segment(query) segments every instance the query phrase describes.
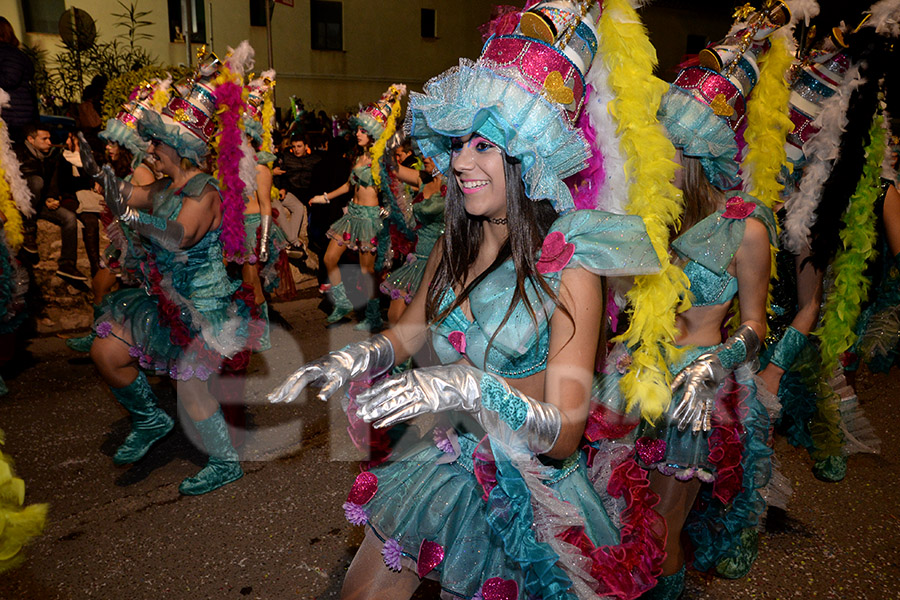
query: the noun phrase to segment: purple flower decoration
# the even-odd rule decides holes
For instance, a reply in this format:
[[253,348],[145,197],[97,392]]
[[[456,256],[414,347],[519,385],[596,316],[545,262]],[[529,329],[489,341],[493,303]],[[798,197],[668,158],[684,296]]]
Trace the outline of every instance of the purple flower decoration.
[[139,365],[143,368],[148,369],[152,366],[153,362],[153,357],[148,354],[142,354],[139,358]]
[[364,508],[357,504],[350,502],[346,502],[342,505],[344,510],[346,519],[351,523],[355,525],[360,525],[365,524],[368,520],[368,516]]
[[140,359],[143,355],[142,349],[138,346],[131,346],[128,351],[130,357]]
[[391,300],[395,300],[400,298],[401,294],[400,290],[396,289],[392,289],[390,293]]
[[101,338],[105,338],[111,333],[112,329],[112,325],[107,320],[98,324],[96,328],[96,332],[97,336]]
[[194,370],[191,365],[187,365],[182,367],[178,374],[180,379],[183,381],[186,381],[190,379],[194,376]]
[[386,566],[393,571],[398,572],[401,570],[401,560],[402,549],[398,541],[392,538],[388,538],[385,543],[382,552],[383,558]]
[[475,594],[471,599],[472,600],[484,600],[484,597],[480,589]]
[[170,378],[174,380],[178,380],[178,372],[177,365],[173,364],[169,367],[168,373]]
[[433,431],[433,437],[436,447],[446,454],[454,453],[454,449],[449,437],[450,430],[444,430],[436,427]]
[[212,373],[212,371],[204,365],[200,364],[195,370],[194,373],[199,380],[205,381],[209,378]]

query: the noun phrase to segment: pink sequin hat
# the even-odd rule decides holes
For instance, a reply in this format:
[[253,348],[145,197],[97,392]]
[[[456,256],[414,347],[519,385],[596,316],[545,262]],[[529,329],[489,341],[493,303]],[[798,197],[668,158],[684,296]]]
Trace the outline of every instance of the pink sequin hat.
[[506,154],[521,161],[526,194],[533,200],[549,199],[560,213],[575,208],[571,194],[563,180],[583,169],[590,155],[589,145],[576,123],[584,103],[586,71],[590,68],[598,47],[596,25],[602,9],[595,0],[552,0],[538,3],[523,14],[515,34],[494,36],[488,39],[477,62],[461,59],[459,65],[430,80],[425,86],[423,94],[412,93],[404,129],[416,140],[424,156],[431,157],[442,172],[447,173],[450,167],[450,139],[476,132],[503,148]]
[[200,59],[198,70],[191,78],[175,84],[178,94],[173,95],[161,112],[147,111],[143,112],[138,123],[139,132],[144,139],[155,139],[172,147],[183,157],[200,166],[209,151],[209,141],[216,132],[218,126],[215,118],[216,100],[212,82],[221,64],[215,54],[211,53]]
[[792,74],[790,105],[790,117],[794,125],[793,129],[787,136],[786,150],[788,159],[794,164],[795,170],[801,167],[807,162],[802,146],[820,130],[812,124],[821,111],[823,102],[834,95],[844,80],[844,76],[850,65],[849,57],[841,46],[843,39],[839,34],[826,39],[822,48],[813,51],[798,64]]
[[739,148],[743,143],[743,132],[746,127],[746,100],[759,79],[758,58],[769,48],[768,36],[790,20],[790,12],[781,0],[768,2],[761,11],[739,9],[735,16],[742,20],[733,29],[734,33],[700,53],[700,66],[689,66],[681,70],[662,101],[658,115],[672,141],[687,156],[699,158],[709,181],[722,190],[730,189],[740,184],[738,158]]

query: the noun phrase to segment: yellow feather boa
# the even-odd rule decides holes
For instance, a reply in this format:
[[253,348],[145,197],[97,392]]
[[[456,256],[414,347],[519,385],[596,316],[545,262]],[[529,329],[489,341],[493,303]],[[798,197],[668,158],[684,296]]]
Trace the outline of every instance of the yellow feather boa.
[[[744,189],[772,210],[780,202],[783,185],[778,179],[784,166],[790,167],[784,146],[786,138],[794,126],[790,118],[790,89],[786,76],[793,59],[786,39],[776,34],[773,38],[771,47],[760,61],[760,77],[747,106],[748,125],[744,135],[748,147],[741,166],[745,178]],[[771,272],[766,311],[771,311],[772,293],[772,284],[777,277],[776,268],[777,246],[771,246]],[[735,327],[740,324],[739,308],[738,315],[728,324]]]
[[[12,197],[12,191],[6,177],[7,177],[5,166],[0,163],[0,211],[4,215],[5,219],[4,229],[6,236],[7,243],[13,254],[21,246],[24,240],[23,233],[23,224],[21,215]],[[0,128],[6,127],[4,122],[0,119]]]
[[628,345],[632,354],[632,363],[620,384],[630,408],[638,403],[643,417],[652,423],[667,409],[671,400],[670,376],[666,361],[677,357],[678,349],[673,345],[677,332],[675,315],[680,305],[686,308],[688,281],[681,269],[669,262],[669,228],[680,220],[683,209],[682,194],[672,183],[677,165],[673,162],[675,150],[655,116],[662,97],[669,87],[652,74],[657,61],[656,53],[636,12],[628,0],[606,0],[599,24],[599,52],[609,69],[609,84],[616,98],[608,106],[621,134],[621,146],[630,185],[626,210],[642,217],[662,267],[661,273],[636,277],[634,287],[627,293],[631,314],[629,329],[619,338]]
[[371,151],[372,161],[371,172],[376,189],[380,187],[381,177],[380,163],[388,140],[393,136],[396,131],[396,122],[400,111],[401,103],[398,95],[391,103],[391,111],[386,123],[382,134],[373,146]]
[[260,148],[264,152],[274,153],[272,130],[274,121],[274,105],[272,99],[272,91],[266,92],[261,113],[261,119],[263,130],[262,142]]

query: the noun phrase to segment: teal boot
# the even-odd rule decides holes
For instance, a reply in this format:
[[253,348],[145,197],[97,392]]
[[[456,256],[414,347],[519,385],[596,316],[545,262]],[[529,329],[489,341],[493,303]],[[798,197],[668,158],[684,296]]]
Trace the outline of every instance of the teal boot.
[[348,315],[354,309],[346,294],[345,288],[343,282],[333,286],[331,290],[334,304],[334,308],[331,314],[327,317],[326,321],[330,324],[338,322]]
[[847,458],[844,456],[829,456],[822,460],[815,462],[812,470],[815,477],[821,481],[830,482],[839,482],[843,480],[846,475],[847,465]]
[[671,575],[658,577],[656,586],[639,597],[639,600],[677,600],[681,595],[685,586],[685,578],[686,568],[684,564],[679,571]]
[[185,479],[179,487],[179,493],[186,495],[199,495],[207,493],[236,480],[244,475],[238,459],[238,454],[232,445],[229,435],[227,424],[220,408],[210,417],[202,421],[193,421],[210,456],[208,463],[197,475]]
[[[93,342],[96,337],[96,333],[92,330],[88,335],[82,337],[70,338],[65,340],[66,346],[77,352],[86,353],[90,351]],[[101,309],[100,305],[93,305],[93,309],[94,323],[101,314]]]
[[270,325],[267,302],[264,302],[259,306],[260,310],[260,316],[264,321],[264,330],[258,342],[257,348],[254,350],[257,352],[262,352],[271,349],[270,329]]
[[131,413],[132,429],[125,441],[119,448],[113,457],[113,462],[118,465],[133,463],[142,458],[149,450],[152,445],[171,431],[174,424],[172,419],[156,405],[156,398],[144,374],[139,372],[137,378],[130,384],[124,388],[112,389],[113,394],[123,407]]
[[375,333],[379,332],[385,327],[382,319],[380,303],[379,299],[370,299],[367,304],[365,314],[365,319],[353,328],[359,331],[367,331]]

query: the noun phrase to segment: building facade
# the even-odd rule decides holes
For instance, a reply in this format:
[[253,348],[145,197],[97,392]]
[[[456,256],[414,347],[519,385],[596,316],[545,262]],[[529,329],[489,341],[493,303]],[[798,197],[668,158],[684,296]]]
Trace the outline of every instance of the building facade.
[[[145,18],[153,24],[139,30],[151,37],[139,43],[163,64],[185,64],[204,43],[220,56],[246,38],[256,50],[256,72],[261,72],[271,64],[277,71],[277,105],[286,107],[291,94],[303,99],[307,109],[342,112],[378,98],[391,83],[404,83],[416,91],[431,77],[456,64],[459,57],[477,58],[483,42],[477,27],[489,19],[492,3],[485,0],[279,0],[271,10],[272,63],[267,53],[266,0],[137,0],[136,9],[150,12]],[[55,56],[61,45],[57,22],[65,10],[74,6],[89,13],[96,23],[99,41],[110,41],[126,31],[117,25],[118,17],[132,0],[0,0],[0,14],[10,21],[23,44],[39,46]],[[189,48],[185,30],[190,32],[191,44]]]

